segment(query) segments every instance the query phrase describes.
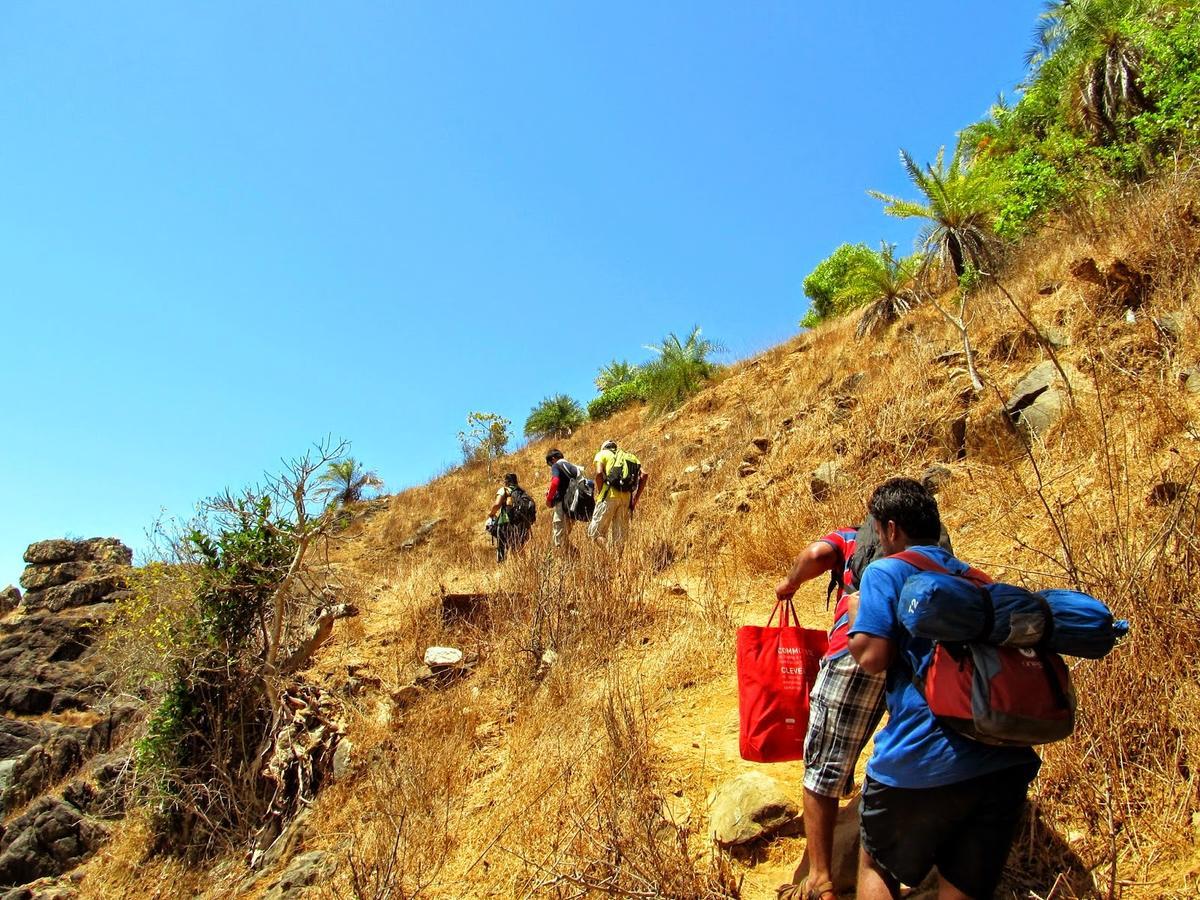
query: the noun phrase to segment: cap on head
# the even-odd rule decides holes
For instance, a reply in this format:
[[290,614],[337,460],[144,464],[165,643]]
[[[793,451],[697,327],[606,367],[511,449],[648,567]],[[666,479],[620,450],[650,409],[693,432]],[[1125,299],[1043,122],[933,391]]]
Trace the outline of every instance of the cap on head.
[[602,444],[602,449],[607,450],[617,450],[617,442],[614,440],[607,440]]
[[556,461],[563,458],[563,454],[558,448],[554,448],[549,450],[545,457],[547,464],[552,464]]
[[518,483],[518,476],[514,473],[507,473],[504,477],[505,484],[511,486],[516,486]]

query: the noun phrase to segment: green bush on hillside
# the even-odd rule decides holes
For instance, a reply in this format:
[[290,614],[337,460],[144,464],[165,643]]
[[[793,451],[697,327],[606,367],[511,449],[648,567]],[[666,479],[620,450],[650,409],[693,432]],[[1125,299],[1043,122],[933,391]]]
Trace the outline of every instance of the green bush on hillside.
[[636,381],[631,381],[618,384],[606,390],[588,404],[587,410],[589,418],[596,422],[610,417],[621,410],[644,401],[641,384]]
[[852,307],[846,296],[847,289],[860,279],[864,272],[871,269],[875,262],[875,252],[864,243],[853,244],[843,243],[828,257],[820,262],[804,280],[803,290],[813,303],[801,323],[801,327],[810,328],[826,318],[842,314]]
[[533,438],[555,438],[568,436],[583,423],[585,418],[583,409],[577,401],[565,394],[559,394],[552,397],[547,397],[531,410],[524,427],[525,436]]
[[660,343],[647,348],[658,354],[658,358],[642,366],[639,381],[642,387],[642,394],[649,405],[652,414],[657,415],[675,408],[695,393],[721,368],[708,358],[724,349],[719,343],[702,337],[700,326],[695,326],[683,341],[672,331]]

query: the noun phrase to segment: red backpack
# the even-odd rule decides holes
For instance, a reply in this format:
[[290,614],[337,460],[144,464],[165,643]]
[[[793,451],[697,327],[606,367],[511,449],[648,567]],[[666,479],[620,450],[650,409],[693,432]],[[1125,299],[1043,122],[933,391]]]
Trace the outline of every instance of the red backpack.
[[[987,744],[1009,746],[1031,746],[1063,740],[1074,730],[1076,699],[1068,668],[1060,655],[1040,647],[1011,647],[977,643],[935,643],[932,658],[924,670],[914,674],[913,682],[936,717],[945,725],[970,738]],[[971,567],[964,572],[951,572],[918,551],[905,551],[893,556],[924,571],[962,577],[982,587],[992,583],[991,577]]]

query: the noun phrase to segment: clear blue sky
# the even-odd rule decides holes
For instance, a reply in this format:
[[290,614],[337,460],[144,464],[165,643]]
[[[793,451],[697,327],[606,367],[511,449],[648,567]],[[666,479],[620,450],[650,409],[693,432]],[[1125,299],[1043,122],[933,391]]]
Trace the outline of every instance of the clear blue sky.
[[[19,575],[27,542],[57,535],[117,535],[136,547],[160,509],[186,515],[197,498],[246,482],[327,432],[353,440],[353,452],[396,488],[420,482],[459,456],[455,436],[468,410],[499,410],[520,427],[534,402],[557,391],[590,400],[595,370],[612,358],[645,359],[642,345],[698,323],[737,359],[788,338],[807,307],[800,282],[841,241],[912,241],[912,224],[886,219],[865,188],[907,193],[898,147],[926,159],[1019,80],[1039,0],[748,4],[81,2],[0,5],[0,288],[4,340],[0,395],[0,586]],[[605,310],[634,322],[564,349],[562,337]]]

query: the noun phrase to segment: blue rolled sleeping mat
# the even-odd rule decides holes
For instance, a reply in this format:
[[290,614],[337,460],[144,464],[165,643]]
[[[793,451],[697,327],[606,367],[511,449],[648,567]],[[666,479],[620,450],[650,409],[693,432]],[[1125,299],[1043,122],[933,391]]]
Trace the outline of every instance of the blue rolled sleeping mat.
[[1027,647],[1039,645],[1060,654],[1096,659],[1103,658],[1128,630],[1128,622],[1114,619],[1107,606],[1089,595],[1069,590],[1049,590],[1033,592],[1019,586],[1000,583],[979,586],[963,578],[942,573],[920,572],[906,579],[897,606],[898,617],[907,630],[915,636],[946,642],[973,642],[1004,646]]

